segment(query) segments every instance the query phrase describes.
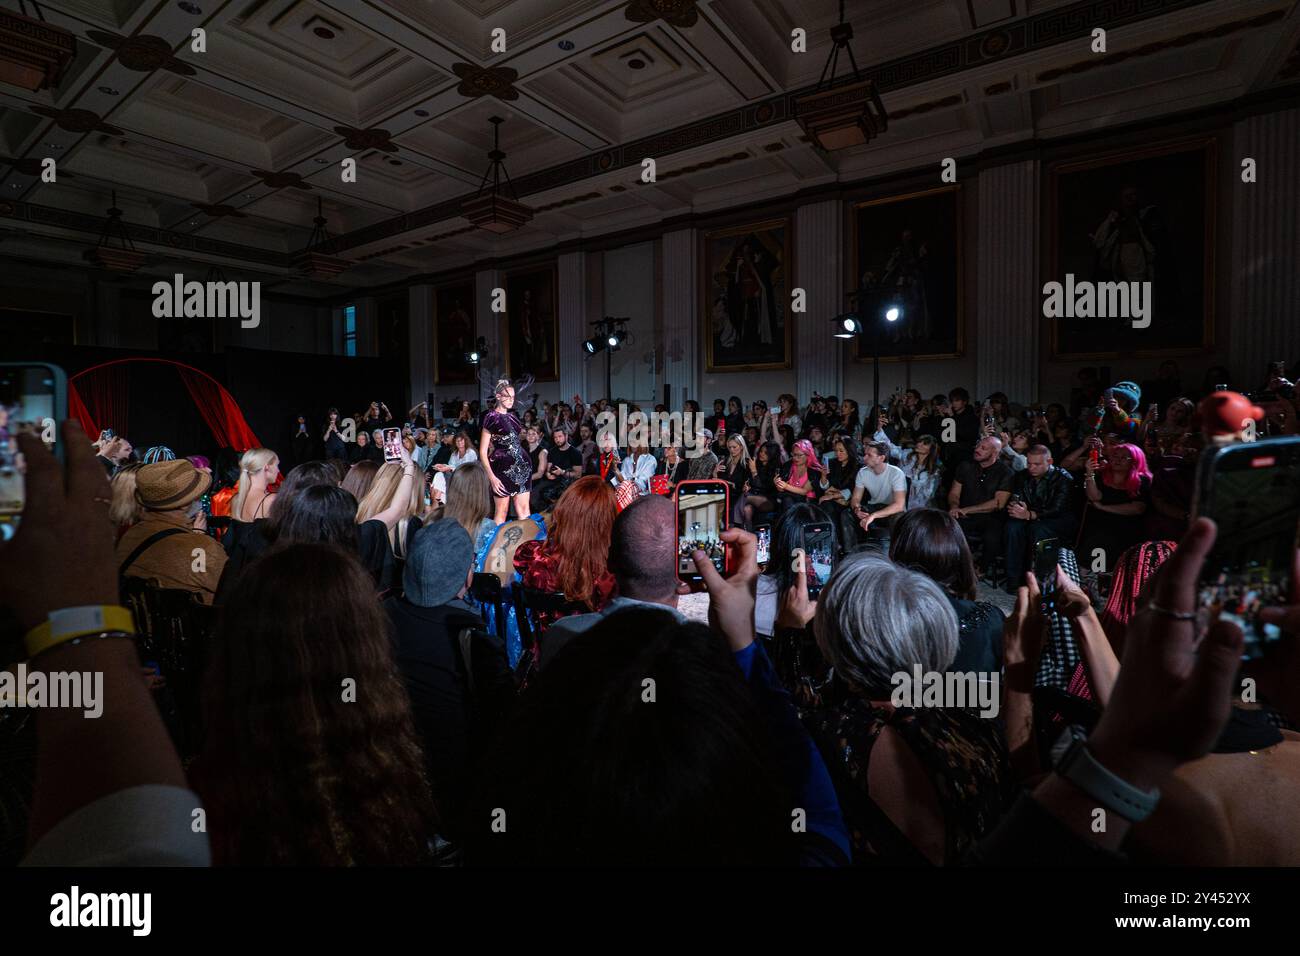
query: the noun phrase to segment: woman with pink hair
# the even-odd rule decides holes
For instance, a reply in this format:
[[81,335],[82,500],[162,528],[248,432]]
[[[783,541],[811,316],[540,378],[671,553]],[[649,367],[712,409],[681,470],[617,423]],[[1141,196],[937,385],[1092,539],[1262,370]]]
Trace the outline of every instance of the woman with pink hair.
[[1104,570],[1108,571],[1116,567],[1122,552],[1143,539],[1144,522],[1140,519],[1147,512],[1152,476],[1143,451],[1135,445],[1124,443],[1111,446],[1106,459],[1097,461],[1087,460],[1083,486],[1087,501],[1078,549],[1080,563],[1095,567],[1098,557],[1103,557]]
[[1114,576],[1108,600],[1100,616],[1101,625],[1117,656],[1122,656],[1125,633],[1130,622],[1139,610],[1139,597],[1150,576],[1176,550],[1176,541],[1148,541],[1132,546],[1121,555],[1114,569]]
[[818,458],[812,445],[807,439],[795,441],[791,451],[791,460],[774,482],[778,495],[778,506],[782,511],[791,506],[802,503],[813,503],[825,488],[827,483],[824,466]]

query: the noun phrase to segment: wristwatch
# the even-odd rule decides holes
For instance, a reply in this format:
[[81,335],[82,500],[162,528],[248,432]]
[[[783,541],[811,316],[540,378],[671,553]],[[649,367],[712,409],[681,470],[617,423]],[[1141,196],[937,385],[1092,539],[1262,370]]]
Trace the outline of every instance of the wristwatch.
[[1051,749],[1055,772],[1068,780],[1103,806],[1129,821],[1135,823],[1145,819],[1153,812],[1160,799],[1160,790],[1145,791],[1133,786],[1100,764],[1086,748],[1087,736],[1081,727],[1071,724],[1061,735]]

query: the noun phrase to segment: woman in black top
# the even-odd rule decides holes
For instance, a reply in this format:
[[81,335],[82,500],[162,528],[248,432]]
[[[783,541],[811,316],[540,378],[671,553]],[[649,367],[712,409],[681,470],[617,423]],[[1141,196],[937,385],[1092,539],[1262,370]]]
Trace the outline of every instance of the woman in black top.
[[743,495],[740,512],[743,525],[748,530],[752,530],[754,514],[776,510],[778,491],[774,483],[782,465],[780,445],[773,441],[768,441],[759,447],[754,457],[749,460],[748,466],[750,474]]
[[655,476],[667,476],[671,484],[675,486],[679,482],[686,479],[688,474],[689,462],[682,457],[680,449],[676,446],[668,446],[665,450],[663,459],[658,462],[655,472]]
[[739,397],[732,395],[728,401],[727,412],[725,420],[727,435],[742,435],[746,426],[742,403]]
[[740,434],[728,435],[726,443],[726,457],[718,464],[718,476],[730,486],[729,494],[733,509],[733,520],[741,521],[741,506],[744,487],[750,476],[748,450]]

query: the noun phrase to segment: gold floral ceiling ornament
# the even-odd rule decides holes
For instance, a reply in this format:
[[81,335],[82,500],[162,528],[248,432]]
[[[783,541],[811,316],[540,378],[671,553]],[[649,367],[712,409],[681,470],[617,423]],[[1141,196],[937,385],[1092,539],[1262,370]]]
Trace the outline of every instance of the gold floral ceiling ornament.
[[697,0],[630,0],[625,9],[625,16],[630,21],[640,23],[649,22],[661,19],[674,27],[687,28],[693,27],[698,21],[699,13],[696,7]]
[[118,61],[129,70],[148,73],[161,69],[182,76],[195,76],[197,70],[174,57],[171,45],[161,37],[149,35],[136,35],[125,37],[99,30],[89,30],[86,36],[95,44],[115,51]]
[[519,74],[514,68],[502,67],[492,67],[482,68],[466,63],[456,63],[452,65],[453,72],[462,80],[456,91],[461,95],[471,98],[491,96],[499,100],[510,101],[518,99],[520,93],[512,87]]

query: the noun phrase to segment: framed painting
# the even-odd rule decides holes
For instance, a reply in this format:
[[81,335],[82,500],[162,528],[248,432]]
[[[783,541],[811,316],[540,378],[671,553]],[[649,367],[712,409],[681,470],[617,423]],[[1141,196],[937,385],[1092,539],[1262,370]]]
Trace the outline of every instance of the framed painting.
[[746,371],[788,368],[792,365],[792,319],[791,310],[793,224],[789,217],[704,232],[701,247],[701,310],[706,339],[707,372]]
[[556,268],[553,264],[510,272],[505,276],[507,333],[506,367],[511,380],[517,380],[529,374],[540,382],[558,380],[558,332],[556,286]]
[[[1215,164],[1216,142],[1213,137],[1167,143],[1049,166],[1044,284],[1058,281],[1067,291],[1078,284],[1123,283],[1151,294],[1135,301],[1128,293],[1129,308],[1116,311],[1135,312],[1138,302],[1145,302],[1143,316],[1125,314],[1102,317],[1062,317],[1050,319],[1053,357],[1088,358],[1190,354],[1214,347]],[[1097,342],[1106,342],[1106,350],[1099,351]]]
[[[961,185],[948,186],[860,202],[852,206],[850,227],[852,272],[847,276],[851,293],[865,286],[873,292],[866,323],[880,322],[879,342],[881,361],[954,358],[964,354],[965,334],[962,240]],[[873,338],[870,330],[857,338],[856,360],[870,360],[873,356]],[[888,323],[879,315],[887,306],[898,308],[898,320]]]
[[473,350],[476,339],[475,306],[476,282],[471,278],[435,287],[434,294],[433,339],[435,384],[439,386],[471,384],[477,380],[476,368],[468,362],[466,355]]

